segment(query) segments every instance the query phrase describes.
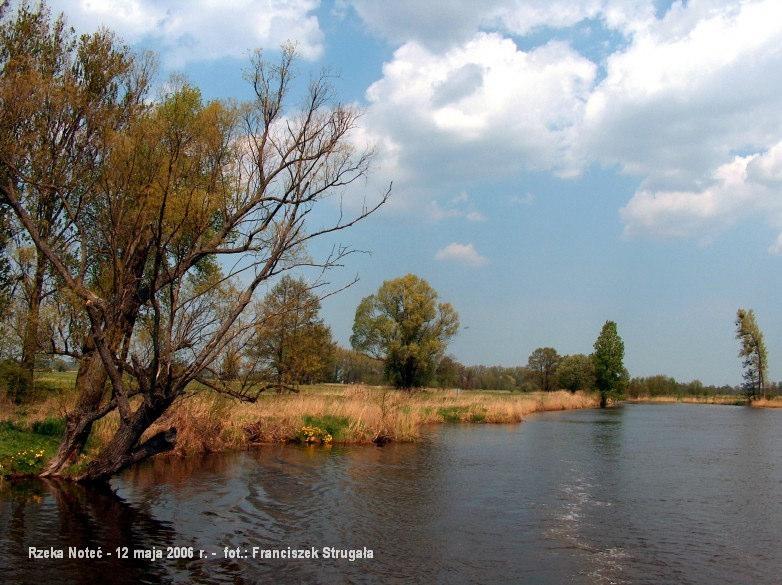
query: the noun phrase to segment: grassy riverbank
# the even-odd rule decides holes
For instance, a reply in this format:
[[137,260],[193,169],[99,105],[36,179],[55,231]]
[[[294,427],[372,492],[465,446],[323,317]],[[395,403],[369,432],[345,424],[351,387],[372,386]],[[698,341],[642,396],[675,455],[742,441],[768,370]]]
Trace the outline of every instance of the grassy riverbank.
[[[698,396],[685,395],[681,396],[673,395],[664,395],[660,396],[645,396],[630,398],[625,401],[629,403],[681,403],[704,404],[733,405],[749,405],[745,397],[738,395],[720,395]],[[767,399],[759,399],[752,402],[750,406],[758,408],[782,408],[782,397],[778,397],[780,396]]]
[[[180,400],[149,430],[149,434],[174,426],[178,431],[176,454],[185,454],[250,448],[255,445],[284,442],[362,444],[382,443],[390,441],[413,442],[420,439],[423,425],[447,423],[517,423],[533,412],[597,407],[597,396],[564,392],[536,393],[521,393],[427,389],[413,392],[400,391],[384,387],[329,385],[304,386],[298,394],[263,394],[255,404],[244,404],[204,389]],[[64,415],[74,402],[75,396],[68,386],[68,374],[46,376],[44,383],[59,389],[22,406],[4,403],[0,420],[0,457],[5,473],[21,472],[34,473],[54,451],[64,424]],[[87,451],[87,458],[109,439],[118,424],[115,413],[96,423]]]
[[303,388],[299,394],[271,395],[263,397],[255,404],[227,404],[223,398],[205,394],[185,400],[155,427],[159,429],[174,425],[179,431],[177,449],[184,453],[245,447],[255,444],[297,441],[366,444],[389,441],[410,442],[419,440],[423,425],[446,423],[517,423],[533,412],[597,407],[598,401],[594,396],[563,392],[518,394],[495,392],[472,392],[449,390],[423,390],[410,393],[380,387],[327,385]]

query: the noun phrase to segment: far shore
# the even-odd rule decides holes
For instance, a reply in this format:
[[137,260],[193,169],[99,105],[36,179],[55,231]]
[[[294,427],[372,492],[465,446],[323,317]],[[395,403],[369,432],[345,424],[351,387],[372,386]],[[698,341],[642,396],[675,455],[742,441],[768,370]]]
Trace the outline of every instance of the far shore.
[[680,396],[676,395],[657,395],[655,396],[644,396],[628,398],[624,401],[627,403],[635,403],[639,404],[650,403],[676,403],[707,404],[745,406],[750,406],[756,408],[782,408],[782,397],[779,396],[766,399],[757,399],[751,402],[741,395],[718,395],[700,396],[684,395]]

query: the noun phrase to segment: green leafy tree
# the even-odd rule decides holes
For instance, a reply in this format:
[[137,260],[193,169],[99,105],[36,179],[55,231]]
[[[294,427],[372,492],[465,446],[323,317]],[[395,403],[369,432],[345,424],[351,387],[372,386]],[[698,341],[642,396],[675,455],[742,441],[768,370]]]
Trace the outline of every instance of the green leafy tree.
[[595,372],[593,360],[589,356],[582,354],[574,354],[562,357],[557,370],[557,378],[559,386],[574,393],[579,390],[584,391],[592,390],[595,386]]
[[538,348],[531,353],[528,360],[528,368],[532,374],[539,388],[544,391],[551,391],[556,389],[556,384],[557,380],[556,375],[557,369],[562,358],[554,348],[548,347],[543,348]]
[[332,363],[333,344],[330,330],[319,316],[320,300],[306,280],[285,276],[263,299],[258,321],[255,340],[251,345],[249,352],[251,358],[258,361],[261,371],[278,391],[295,390],[298,384],[319,381],[325,378]]
[[430,381],[450,339],[456,334],[459,324],[458,314],[449,303],[438,303],[438,294],[426,281],[412,274],[384,282],[376,294],[364,298],[357,308],[351,341],[354,349],[384,360],[386,377],[397,387],[408,388],[424,386]]
[[609,399],[618,400],[622,398],[629,381],[629,375],[623,364],[624,352],[624,344],[618,333],[616,323],[612,321],[606,321],[594,345],[594,351],[592,358],[594,366],[596,387],[600,393],[600,407],[605,408]]
[[763,334],[758,326],[753,309],[746,310],[739,307],[735,323],[736,327],[736,337],[740,344],[739,355],[743,367],[744,391],[750,401],[760,396],[766,399],[767,363],[767,354]]

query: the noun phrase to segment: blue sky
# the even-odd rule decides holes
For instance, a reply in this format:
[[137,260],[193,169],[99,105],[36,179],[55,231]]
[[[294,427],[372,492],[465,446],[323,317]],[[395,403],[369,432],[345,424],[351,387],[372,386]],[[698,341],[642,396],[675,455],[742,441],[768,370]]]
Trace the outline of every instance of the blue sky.
[[342,238],[372,255],[355,255],[331,280],[337,284],[359,274],[359,284],[324,302],[324,315],[338,340],[347,343],[356,304],[386,279],[413,272],[425,278],[460,312],[463,328],[449,350],[464,363],[523,364],[536,346],[555,346],[561,353],[588,352],[604,320],[616,320],[626,345],[626,364],[633,375],[667,374],[712,383],[736,383],[741,379],[732,324],[738,306],[753,307],[766,334],[773,379],[782,378],[782,318],[779,309],[782,254],[782,5],[776,0],[663,2],[647,0],[501,0],[440,2],[351,0],[234,0],[230,1],[62,0],[51,3],[81,31],[107,25],[134,47],[158,52],[162,77],[182,71],[209,97],[250,97],[241,73],[256,46],[272,53],[288,38],[299,43],[301,80],[325,67],[341,76],[334,83],[343,100],[357,103],[364,111],[356,141],[376,147],[375,167],[362,191],[346,193],[347,204],[366,194],[371,200],[393,179],[392,203]]

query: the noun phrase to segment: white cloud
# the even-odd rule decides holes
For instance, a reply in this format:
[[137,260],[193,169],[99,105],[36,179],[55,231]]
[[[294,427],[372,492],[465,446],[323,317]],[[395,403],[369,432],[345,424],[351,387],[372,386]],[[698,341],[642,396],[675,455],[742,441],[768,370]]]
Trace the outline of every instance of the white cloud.
[[517,173],[521,169],[552,170],[565,176],[576,172],[581,163],[572,159],[574,132],[595,76],[596,66],[563,43],[553,42],[527,52],[518,49],[514,42],[497,34],[480,33],[468,42],[440,54],[414,42],[406,43],[395,52],[392,60],[383,66],[383,77],[367,89],[369,105],[365,121],[368,134],[381,137],[393,146],[397,162],[415,181],[417,186],[458,184],[462,179]]
[[476,211],[470,211],[463,216],[469,221],[475,222],[479,222],[486,221],[486,216],[480,212]]
[[463,191],[454,197],[445,205],[440,204],[437,200],[430,201],[426,209],[430,219],[437,221],[454,218],[463,218],[471,222],[479,222],[486,221],[486,216],[472,207],[470,196],[467,192]]
[[[627,233],[702,238],[706,233],[770,209],[782,186],[760,176],[761,165],[781,164],[768,154],[782,136],[782,4],[777,0],[693,0],[673,3],[664,15],[655,14],[651,2],[624,3],[601,0],[574,2],[523,2],[495,0],[474,11],[457,2],[436,9],[424,3],[398,2],[386,11],[370,1],[356,0],[354,7],[367,23],[389,38],[403,43],[383,69],[383,76],[368,89],[367,134],[384,137],[402,177],[396,195],[428,201],[440,190],[533,171],[553,172],[562,177],[574,177],[592,163],[610,166],[641,181],[639,190],[621,212]],[[593,63],[561,40],[523,51],[503,33],[523,34],[541,26],[566,27],[586,18],[597,18],[608,28],[620,31],[626,41],[601,63]],[[435,214],[456,216],[453,210],[434,203]],[[425,43],[419,39],[439,35],[443,43]],[[439,9],[442,13],[442,33],[435,33]],[[769,166],[767,176],[780,174]],[[480,27],[501,32],[476,32]]]
[[529,206],[533,204],[535,200],[534,194],[530,192],[527,192],[523,195],[512,195],[510,198],[510,202],[515,205],[520,205]]
[[180,67],[189,62],[228,57],[246,58],[255,47],[276,49],[287,40],[295,41],[301,54],[306,59],[317,59],[323,52],[323,35],[317,18],[312,12],[319,7],[319,0],[203,0],[184,2],[172,0],[51,0],[52,11],[63,11],[78,30],[89,31],[105,26],[115,31],[127,42],[154,42],[159,44],[164,62],[171,67]]
[[[699,237],[751,216],[762,216],[775,228],[782,229],[782,141],[767,151],[746,156],[737,156],[732,161],[720,166],[714,174],[709,185],[702,189],[691,191],[658,191],[640,190],[621,211],[627,235],[650,234],[661,236],[686,237]],[[782,253],[782,235],[770,249],[772,253]]]
[[437,251],[435,259],[441,261],[455,261],[464,264],[477,267],[485,264],[489,261],[477,252],[472,243],[464,244],[454,242]]
[[768,251],[770,254],[777,255],[782,255],[782,233],[777,236],[776,241],[769,246]]
[[606,63],[606,77],[589,96],[579,146],[580,156],[619,166],[624,172],[645,178],[647,188],[690,188],[736,152],[754,152],[766,149],[782,137],[782,91],[782,4],[778,0],[735,3],[693,0],[685,5],[675,4],[663,19],[650,21],[644,29],[638,30],[627,48],[610,56]]

